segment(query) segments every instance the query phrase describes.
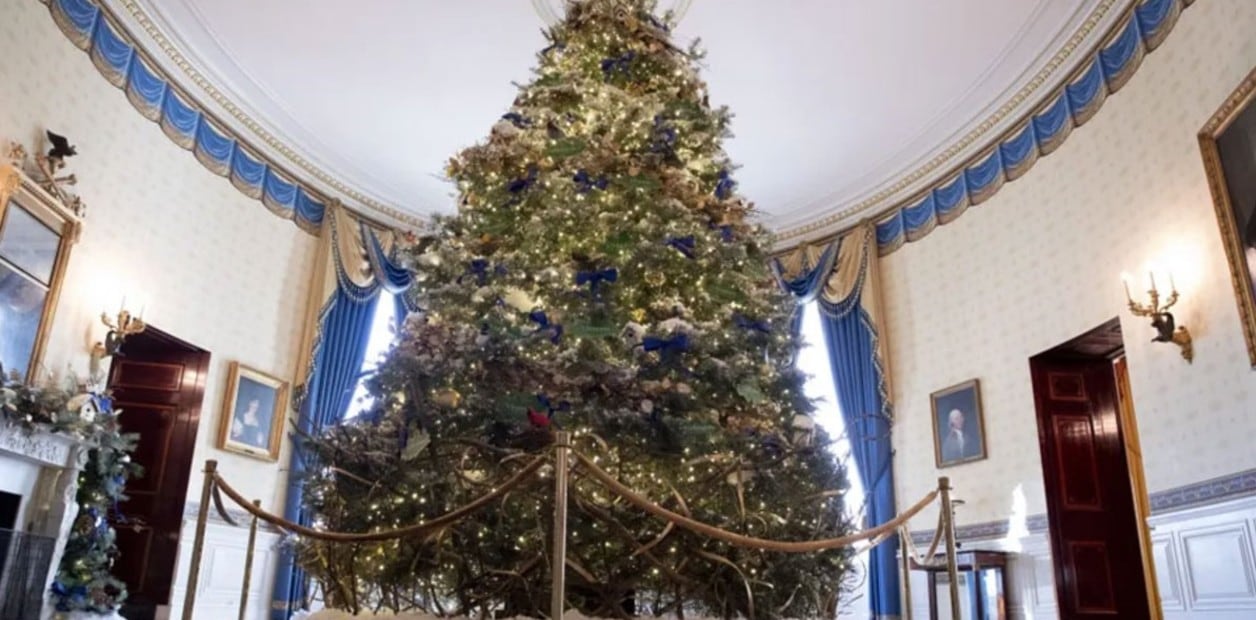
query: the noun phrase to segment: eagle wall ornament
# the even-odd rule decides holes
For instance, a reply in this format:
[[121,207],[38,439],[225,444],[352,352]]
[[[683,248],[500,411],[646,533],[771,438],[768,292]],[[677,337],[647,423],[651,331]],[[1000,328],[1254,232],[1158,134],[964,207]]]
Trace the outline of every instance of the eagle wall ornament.
[[19,144],[11,143],[7,156],[10,163],[30,175],[40,187],[80,218],[85,217],[86,205],[79,196],[68,191],[67,187],[77,185],[77,177],[74,173],[58,175],[66,166],[66,159],[77,155],[76,147],[65,137],[50,130],[44,130],[49,146],[46,154],[35,154],[33,165],[30,165],[28,151]]

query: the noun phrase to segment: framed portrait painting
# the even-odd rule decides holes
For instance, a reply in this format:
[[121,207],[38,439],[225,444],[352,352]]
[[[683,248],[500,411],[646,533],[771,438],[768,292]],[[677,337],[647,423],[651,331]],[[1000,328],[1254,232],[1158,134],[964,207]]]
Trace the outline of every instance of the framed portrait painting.
[[219,431],[218,445],[220,449],[270,461],[278,460],[286,415],[288,392],[288,384],[277,378],[232,361]]
[[986,459],[987,453],[979,380],[975,379],[932,393],[931,404],[936,466],[940,468]]
[[1198,137],[1211,192],[1231,273],[1231,278],[1239,309],[1250,362],[1256,368],[1256,69],[1252,70],[1201,130]]

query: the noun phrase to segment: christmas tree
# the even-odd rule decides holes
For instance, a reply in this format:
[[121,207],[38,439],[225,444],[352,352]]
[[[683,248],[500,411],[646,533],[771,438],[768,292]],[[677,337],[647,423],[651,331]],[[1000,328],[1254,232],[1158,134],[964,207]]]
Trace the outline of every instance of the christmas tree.
[[[574,448],[653,501],[727,530],[780,541],[838,537],[852,529],[841,501],[847,474],[829,453],[829,438],[812,423],[802,375],[792,364],[799,343],[791,327],[792,302],[779,290],[768,267],[770,239],[751,219],[752,206],[739,196],[722,142],[729,134],[730,112],[711,107],[696,69],[701,52],[673,45],[666,16],[658,18],[647,0],[596,0],[570,3],[565,21],[551,28],[535,74],[484,142],[453,157],[446,171],[459,190],[459,209],[408,248],[418,280],[413,296],[423,312],[409,316],[394,348],[369,383],[376,402],[371,413],[306,441],[319,466],[307,485],[307,501],[323,528],[349,532],[378,531],[428,520],[481,497],[549,448],[555,428],[572,432]],[[847,583],[850,554],[844,550],[794,555],[747,550],[697,536],[632,508],[577,472],[571,491],[567,603],[592,616],[702,612],[725,616],[812,617],[832,614]],[[355,545],[304,543],[303,563],[322,583],[330,603],[354,611],[378,607],[448,614],[542,615],[548,607],[552,486],[539,481],[430,538]]]

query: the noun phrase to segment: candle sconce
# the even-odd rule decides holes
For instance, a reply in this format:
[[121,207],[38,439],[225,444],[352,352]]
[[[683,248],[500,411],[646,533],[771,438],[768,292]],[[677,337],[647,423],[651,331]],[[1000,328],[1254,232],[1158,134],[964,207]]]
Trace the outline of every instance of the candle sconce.
[[1171,290],[1168,296],[1162,301],[1153,274],[1149,273],[1149,303],[1145,304],[1136,301],[1132,298],[1127,277],[1123,277],[1129,308],[1134,316],[1150,317],[1152,326],[1158,334],[1151,341],[1176,344],[1181,350],[1182,357],[1189,363],[1193,362],[1193,343],[1191,334],[1185,326],[1176,325],[1175,317],[1169,311],[1180,298],[1171,274],[1169,277]]
[[111,319],[106,312],[101,312],[101,322],[109,329],[103,342],[99,341],[94,344],[91,351],[91,362],[90,373],[94,380],[102,378],[101,363],[103,359],[120,353],[121,346],[127,337],[143,332],[147,327],[142,318],[134,316],[124,308],[119,310],[116,319]]

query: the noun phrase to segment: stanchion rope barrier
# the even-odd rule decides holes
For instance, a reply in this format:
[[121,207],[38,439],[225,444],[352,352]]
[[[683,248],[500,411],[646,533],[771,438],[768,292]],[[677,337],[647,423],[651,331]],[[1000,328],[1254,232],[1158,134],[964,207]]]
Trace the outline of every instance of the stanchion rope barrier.
[[472,501],[460,507],[435,518],[401,528],[365,533],[347,533],[324,531],[294,523],[258,508],[248,501],[217,474],[213,474],[214,488],[219,488],[235,503],[257,518],[285,531],[291,532],[311,539],[335,542],[374,542],[427,534],[447,527],[474,513],[523,484],[546,463],[547,458],[539,457],[525,467],[500,486]]
[[[649,543],[639,546],[634,555],[650,556],[650,550],[658,544],[676,527],[739,547],[786,553],[806,553],[857,546],[856,552],[862,552],[878,545],[896,534],[903,539],[902,556],[904,576],[910,560],[920,566],[940,566],[933,556],[946,536],[948,572],[955,573],[953,526],[947,513],[950,487],[947,478],[939,478],[939,486],[895,518],[877,526],[840,537],[805,541],[777,541],[732,532],[667,509],[630,488],[570,445],[567,433],[559,433],[559,439],[551,447],[552,453],[536,457],[501,485],[468,503],[437,517],[404,527],[365,533],[351,533],[327,531],[295,523],[261,509],[260,502],[249,502],[218,473],[216,461],[207,461],[201,507],[183,616],[185,620],[191,617],[195,596],[191,586],[196,581],[209,501],[228,523],[235,524],[225,508],[220,492],[252,516],[254,533],[257,521],[263,521],[281,530],[315,540],[342,543],[378,542],[413,536],[429,536],[461,521],[528,482],[548,463],[556,462],[556,503],[565,506],[569,455],[576,458],[569,470],[579,469],[595,482],[637,508],[668,523],[664,530]],[[931,544],[925,554],[919,554],[906,523],[940,497],[943,505]],[[556,561],[554,609],[561,610],[564,578],[559,567],[572,564],[565,558]],[[561,507],[556,513],[556,540],[565,541],[566,509]],[[556,545],[556,557],[565,557],[565,550]],[[952,600],[952,612],[958,613],[957,600]],[[576,496],[578,507],[588,503]],[[241,600],[241,619],[245,611],[245,603]],[[688,511],[681,497],[681,509]]]
[[769,540],[735,533],[707,524],[669,510],[640,495],[603,470],[579,452],[572,452],[585,471],[604,486],[635,506],[651,514],[694,532],[741,547],[790,553],[805,553],[851,546],[855,543],[893,534],[899,526],[920,512],[937,498],[939,490],[932,491],[905,512],[890,521],[872,528],[841,537],[797,542]]
[[[594,480],[640,509],[675,525],[708,537],[742,547],[789,553],[805,553],[851,546],[862,541],[870,541],[868,547],[873,547],[896,533],[910,519],[919,513],[937,498],[938,490],[931,491],[915,504],[892,520],[871,528],[840,537],[807,541],[778,541],[743,535],[710,525],[664,508],[629,488],[578,451],[572,450],[577,462]],[[223,507],[219,490],[245,511],[279,529],[317,540],[337,542],[373,542],[426,534],[454,524],[522,485],[548,461],[547,457],[540,457],[530,463],[501,485],[467,504],[435,518],[404,527],[365,533],[346,533],[320,530],[289,521],[257,507],[215,472],[213,495],[215,506],[226,521],[235,523]],[[941,540],[941,518],[928,552],[923,557],[913,552],[918,562],[932,556]]]

